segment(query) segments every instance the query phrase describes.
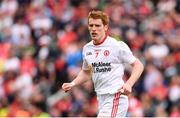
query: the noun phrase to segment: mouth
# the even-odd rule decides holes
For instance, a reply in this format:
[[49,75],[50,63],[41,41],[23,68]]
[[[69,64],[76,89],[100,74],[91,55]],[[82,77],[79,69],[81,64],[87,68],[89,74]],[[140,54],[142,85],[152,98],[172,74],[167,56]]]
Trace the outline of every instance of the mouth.
[[91,33],[92,38],[93,37],[96,37],[97,35],[97,33]]

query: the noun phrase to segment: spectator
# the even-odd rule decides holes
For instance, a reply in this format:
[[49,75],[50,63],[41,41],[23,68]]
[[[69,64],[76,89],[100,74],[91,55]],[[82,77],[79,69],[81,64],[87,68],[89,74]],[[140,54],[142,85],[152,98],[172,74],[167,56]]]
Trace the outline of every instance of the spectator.
[[[68,116],[96,116],[97,110],[96,99],[92,83],[87,83],[77,88],[76,93],[73,92],[62,98],[63,93],[58,94],[56,106],[49,106],[46,100],[61,91],[61,87],[62,83],[71,81],[78,72],[82,64],[82,55],[80,55],[83,45],[90,40],[88,30],[85,26],[87,25],[86,18],[88,12],[93,9],[99,9],[105,11],[110,17],[111,23],[109,26],[109,34],[119,40],[123,40],[133,49],[132,51],[140,57],[145,65],[145,70],[141,80],[134,86],[131,102],[134,110],[129,109],[128,116],[147,117],[180,117],[179,108],[179,97],[180,57],[179,46],[180,48],[179,7],[179,0],[87,0],[83,1],[77,0],[43,0],[39,1],[33,0],[1,0],[0,3],[0,116],[4,117],[21,116],[31,117],[34,116],[55,116],[59,117]],[[159,104],[157,104],[156,95],[160,93],[164,93],[158,98]],[[60,105],[68,106],[69,108],[63,111]],[[12,111],[13,106],[18,107],[16,112]],[[128,71],[124,75],[128,78]],[[66,105],[62,104],[65,100]],[[72,108],[76,108],[74,111]]]

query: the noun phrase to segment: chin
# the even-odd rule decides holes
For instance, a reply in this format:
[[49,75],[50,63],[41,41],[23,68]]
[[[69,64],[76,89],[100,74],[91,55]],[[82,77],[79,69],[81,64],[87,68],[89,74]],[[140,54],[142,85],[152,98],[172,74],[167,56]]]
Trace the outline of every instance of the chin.
[[96,38],[92,38],[92,40],[98,40]]
[[94,38],[91,37],[91,39],[95,41],[96,40],[98,39]]

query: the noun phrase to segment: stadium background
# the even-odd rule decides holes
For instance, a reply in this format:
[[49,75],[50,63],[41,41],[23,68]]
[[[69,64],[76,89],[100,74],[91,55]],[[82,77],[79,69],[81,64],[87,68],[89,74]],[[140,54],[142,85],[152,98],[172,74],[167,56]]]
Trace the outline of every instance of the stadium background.
[[[33,117],[49,117],[92,116],[96,116],[97,110],[97,103],[92,83],[88,82],[80,86],[75,88],[69,93],[64,93],[61,89],[62,83],[70,81],[75,77],[81,68],[82,62],[82,56],[81,54],[83,45],[90,40],[87,28],[87,14],[92,9],[100,9],[105,11],[110,17],[110,25],[109,34],[117,38],[117,40],[123,40],[129,45],[135,55],[144,63],[145,67],[144,73],[134,87],[133,92],[129,97],[129,105],[128,116],[133,117],[169,117],[180,116],[180,54],[179,50],[180,46],[180,5],[179,0],[0,0],[0,116]],[[124,79],[127,79],[130,71],[127,68]]]

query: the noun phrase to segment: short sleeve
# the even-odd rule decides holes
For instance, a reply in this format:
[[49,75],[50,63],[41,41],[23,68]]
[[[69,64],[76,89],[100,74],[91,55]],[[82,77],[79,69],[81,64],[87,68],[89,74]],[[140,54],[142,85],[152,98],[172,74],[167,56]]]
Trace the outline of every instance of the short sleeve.
[[83,48],[83,52],[82,53],[83,57],[83,61],[82,68],[84,70],[89,70],[88,63],[85,57],[85,48]]
[[130,49],[127,44],[121,41],[120,44],[120,57],[122,60],[122,62],[130,64],[134,63],[136,59],[136,57],[135,57]]

